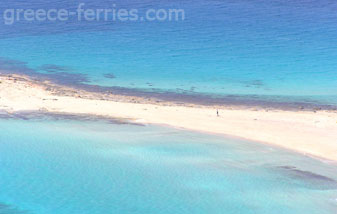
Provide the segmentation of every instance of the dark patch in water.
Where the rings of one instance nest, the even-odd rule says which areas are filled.
[[[300,170],[293,166],[278,166],[277,168],[286,173],[286,175],[292,178],[293,179],[303,181],[307,184],[308,184],[309,188],[320,189],[324,190],[331,189],[337,189],[337,181],[331,178],[318,174],[308,171]]]
[[[192,86],[191,88],[190,86],[190,91],[193,92],[196,90],[196,87]]]
[[[111,79],[115,79],[117,77],[112,73],[107,73],[103,75],[105,78]]]
[[[32,79],[41,81],[48,80],[54,83],[88,91],[110,94],[115,94],[129,96],[136,96],[146,98],[153,98],[162,101],[197,104],[204,105],[227,105],[247,107],[256,107],[282,109],[293,110],[313,110],[317,109],[332,110],[337,110],[337,105],[321,104],[314,100],[307,98],[303,98],[287,96],[271,96],[249,95],[221,95],[202,93],[196,93],[192,91],[185,90],[173,91],[167,91],[153,88],[151,89],[142,89],[118,87],[110,87],[87,84],[91,82],[85,74],[77,73],[71,73],[63,71],[57,71],[50,73],[40,73],[28,67],[27,68],[27,63],[19,61],[2,58],[0,56],[0,73],[5,74],[22,74],[30,76]],[[256,80],[250,83],[257,86],[263,84],[262,82]]]
[[[48,80],[53,82],[57,84],[66,85],[84,85],[90,82],[88,78],[85,74],[75,73],[70,73],[65,71],[66,69],[65,67],[54,65],[45,65],[41,67],[45,69],[44,71],[53,70],[53,72],[45,73],[40,73],[28,67],[27,68],[27,63],[15,60],[12,60],[0,57],[0,73],[7,74],[22,74],[27,75],[36,80]]]
[[[2,72],[13,73],[21,73],[29,75],[33,75],[35,71],[27,67],[27,63],[15,60],[8,59],[6,58],[0,57],[0,69]]]
[[[0,203],[0,214],[28,214],[28,211],[19,210],[19,209],[12,206],[6,204]]]
[[[153,86],[153,84],[149,82],[146,83],[146,84],[151,87]]]
[[[0,110],[0,119],[9,119],[10,117],[10,115],[8,114],[9,113],[3,110]]]
[[[39,70],[45,71],[53,73],[54,72],[62,72],[69,71],[70,69],[66,67],[62,66],[60,66],[52,64],[45,64],[47,65],[43,65],[37,68]]]
[[[42,76],[45,78],[54,82],[58,84],[67,85],[73,85],[71,84],[79,85],[90,82],[89,78],[84,74],[77,73],[59,72],[55,72]]]
[[[261,80],[254,80],[250,81],[246,81],[242,82],[244,83],[246,87],[251,87],[260,88],[265,87],[265,83]]]
[[[22,111],[20,112],[10,113],[4,112],[0,112],[0,119],[11,119],[32,120],[48,119],[53,120],[67,120],[88,121],[105,121],[111,124],[128,125],[134,125],[143,126],[142,124],[138,123],[134,123],[125,119],[119,118],[110,118],[102,116],[91,115],[85,114],[75,114],[57,113],[53,113],[41,111]]]

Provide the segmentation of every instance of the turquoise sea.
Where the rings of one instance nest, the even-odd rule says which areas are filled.
[[[156,214],[160,213],[175,214],[205,213],[262,214],[334,214],[337,210],[337,165],[317,160],[281,149],[242,140],[213,136],[161,127],[114,124],[106,121],[97,121],[45,118],[37,119],[0,119],[0,214],[28,213],[37,214],[106,214],[111,213]]]
[[[139,9],[140,14],[149,9],[183,9],[185,13],[185,21],[79,21],[74,17],[66,21],[54,21],[44,22],[20,20],[11,25],[4,25],[5,18],[0,15],[0,70],[7,69],[18,72],[39,74],[43,73],[52,79],[69,84],[84,84],[115,87],[119,86],[126,90],[130,89],[178,93],[202,93],[227,96],[242,96],[246,99],[258,97],[263,100],[292,100],[308,103],[322,103],[337,106],[337,36],[337,2],[333,0],[299,0],[295,1],[285,0],[151,0],[140,1],[134,0],[114,0],[80,1],[58,0],[49,1],[39,0],[2,0],[0,7],[1,13],[8,9],[67,9],[74,12],[80,2],[85,4],[84,9],[113,8]]]
[[[297,107],[302,106],[332,108],[337,108],[337,2],[333,0],[173,0],[98,0],[92,1],[46,0],[0,0],[0,73],[18,73],[90,90],[155,97],[186,102],[219,103],[246,105],[264,105],[276,107]],[[140,126],[83,118],[68,118],[63,116],[17,115],[13,118],[0,112],[0,214],[113,214],[225,214],[335,214],[337,210],[337,164],[322,161],[281,149],[242,140],[153,126]],[[6,9],[66,9],[74,11],[81,2],[86,4],[85,8],[110,8],[114,3],[120,8],[145,10],[179,8],[185,10],[185,21],[122,22],[88,21],[72,19],[67,21],[35,22],[22,20],[6,26],[3,14]]]

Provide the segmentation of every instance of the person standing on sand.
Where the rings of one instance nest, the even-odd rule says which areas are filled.
[[[218,109],[216,110],[217,116],[218,117],[219,117],[219,113]]]

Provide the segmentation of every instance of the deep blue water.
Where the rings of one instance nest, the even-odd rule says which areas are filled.
[[[115,2],[119,8],[137,8],[141,10],[152,8],[181,8],[185,10],[187,20],[178,22],[90,22],[71,20],[64,22],[18,22],[10,26],[4,25],[2,13],[7,8],[60,9],[75,9],[80,1],[59,0],[55,1],[35,0],[2,0],[0,4],[0,70],[51,78],[64,84],[83,85],[118,86],[140,90],[170,91],[176,93],[198,93],[212,93],[218,95],[243,95],[238,101],[266,95],[268,99],[292,102],[302,101],[337,105],[337,2],[333,0],[299,0],[295,1],[275,0],[172,0],[168,1],[138,0],[95,1],[83,0],[90,8],[109,8]],[[244,141],[150,126],[145,127],[73,120],[24,120],[0,119],[0,214],[28,213],[39,214],[97,214],[117,213],[172,214],[222,213],[335,214],[337,205],[337,166],[279,149]]]
[[[165,128],[146,126],[120,125],[97,121],[48,120],[44,119],[29,120],[0,119],[0,214],[28,213],[37,214],[90,214],[129,213],[138,214],[165,213],[186,214],[195,213],[224,214],[274,213],[281,214],[334,214],[337,210],[337,166],[276,148],[245,141]]]
[[[181,8],[185,10],[185,20],[177,22],[162,21],[144,22],[78,22],[75,18],[65,22],[17,22],[12,25],[4,25],[2,16],[0,22],[0,63],[0,68],[7,67],[5,60],[12,60],[10,68],[17,64],[23,70],[31,69],[37,72],[46,72],[48,65],[53,67],[55,71],[87,75],[79,80],[87,81],[91,84],[109,86],[120,86],[129,88],[170,90],[174,92],[188,91],[219,94],[264,95],[311,96],[314,100],[337,105],[337,60],[337,2],[333,0],[314,1],[310,0],[287,1],[281,0],[184,0],[158,1],[148,0],[140,2],[135,0],[121,1],[81,1],[87,3],[86,8],[110,8],[114,2],[118,8],[136,8],[142,10],[153,8]],[[64,8],[75,10],[79,1],[59,0],[55,1],[33,0],[28,2],[16,0],[3,0],[0,7],[1,12],[9,8],[30,8],[37,9]],[[106,74],[113,74],[114,78],[106,78]]]

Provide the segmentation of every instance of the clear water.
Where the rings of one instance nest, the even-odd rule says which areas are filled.
[[[157,89],[176,91],[185,90],[204,93],[233,94],[280,95],[301,96],[314,96],[315,100],[327,103],[337,104],[337,62],[337,36],[337,3],[333,0],[310,1],[306,0],[293,1],[275,0],[186,0],[156,1],[120,0],[112,1],[100,0],[94,1],[84,0],[88,8],[110,8],[113,2],[120,8],[138,8],[142,10],[150,8],[183,8],[186,13],[186,20],[178,22],[80,22],[74,20],[65,22],[40,23],[22,22],[9,26],[5,25],[0,17],[0,57],[17,61],[21,68],[26,67],[38,72],[46,72],[40,67],[47,64],[57,66],[60,70],[73,74],[85,74],[92,85],[119,86],[130,88]],[[3,0],[0,7],[1,12],[7,8],[69,8],[76,9],[78,2],[63,0],[46,1],[42,0],[21,1],[17,0]],[[113,74],[116,78],[105,78],[103,74]],[[19,62],[27,63],[24,67]]]
[[[331,163],[323,162],[279,149],[240,140],[206,135],[164,128],[109,124],[101,122],[50,120],[24,120],[0,119],[0,214],[28,213],[39,214],[105,214],[112,213],[173,214],[222,213],[333,214],[337,213],[337,167]],[[70,83],[77,82],[105,86],[117,86],[140,89],[156,89],[180,92],[185,90],[199,93],[234,94],[245,95],[292,96],[291,100],[296,100],[298,96],[308,96],[319,102],[337,105],[337,36],[337,2],[333,0],[312,1],[308,0],[172,0],[168,1],[148,0],[117,0],[113,2],[105,0],[82,0],[91,8],[111,7],[114,2],[121,8],[183,8],[186,12],[186,20],[182,22],[79,22],[72,20],[68,22],[38,23],[22,22],[6,27],[0,15],[0,70],[6,69],[29,74],[44,73],[53,78],[69,79]],[[42,9],[61,8],[75,8],[79,2],[64,0],[1,0],[0,13],[9,8]],[[47,66],[54,68],[55,73],[47,73]],[[104,74],[113,74],[116,78],[106,78]]]
[[[166,128],[147,126],[119,125],[96,121],[90,122],[63,120],[26,120],[0,119],[0,214],[25,213],[40,214],[77,214],[140,213],[144,214],[157,213],[175,213],[179,214],[202,213],[225,213],[246,214],[250,213],[307,214],[334,214],[337,210],[337,166],[268,146],[240,140],[207,135]]]

